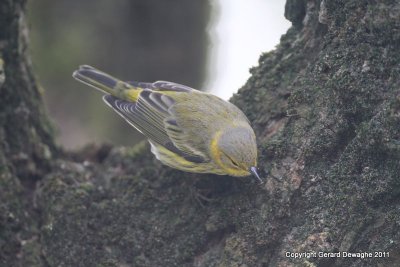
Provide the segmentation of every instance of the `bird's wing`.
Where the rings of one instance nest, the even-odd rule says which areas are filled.
[[[173,83],[169,83],[171,87],[165,86],[166,87],[157,86],[156,90],[144,89],[140,92],[137,102],[125,101],[110,95],[104,95],[103,100],[130,124],[154,142],[155,142],[190,161],[199,163],[208,161],[207,157],[203,154],[191,149],[189,146],[185,145],[185,140],[182,139],[183,131],[179,126],[169,108],[174,105],[175,101],[162,91],[172,91]],[[149,85],[153,86],[159,82]],[[141,84],[142,88],[146,86]]]
[[[157,91],[163,91],[184,92],[192,92],[193,90],[197,91],[196,89],[180,84],[172,82],[166,81],[159,81],[152,83],[130,81],[125,82],[135,87]]]
[[[197,91],[197,90],[187,86],[171,82],[165,81],[158,81],[152,84],[156,89],[154,90],[163,91],[167,91],[184,92],[189,93],[187,92]]]

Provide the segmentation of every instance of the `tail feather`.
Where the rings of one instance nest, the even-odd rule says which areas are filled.
[[[77,80],[103,92],[114,95],[118,94],[120,90],[116,90],[123,84],[127,90],[130,86],[128,84],[117,79],[108,74],[105,73],[90,66],[86,65],[81,65],[78,70],[74,71],[72,76]]]

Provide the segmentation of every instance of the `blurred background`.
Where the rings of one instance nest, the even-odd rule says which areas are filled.
[[[48,111],[57,131],[58,143],[68,149],[75,149],[89,143],[111,143],[117,145],[133,145],[143,138],[110,108],[104,105],[99,92],[75,81],[70,75],[79,65],[86,64],[91,65],[124,80],[147,81],[166,80],[184,84],[198,89],[208,91],[228,100],[246,81],[250,77],[249,69],[256,65],[260,55],[273,49],[279,42],[279,38],[291,25],[284,17],[285,0],[190,0],[118,0],[114,1],[104,0],[74,0],[64,1],[42,0],[30,0],[28,7],[28,17],[30,26],[31,50],[33,65],[39,84],[44,90],[44,96]]]

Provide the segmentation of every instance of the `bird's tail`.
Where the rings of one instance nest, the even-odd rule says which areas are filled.
[[[115,78],[110,75],[92,67],[87,65],[81,65],[78,70],[74,71],[72,76],[77,80],[94,88],[106,93],[119,97],[122,91],[128,90],[133,87],[127,83]]]

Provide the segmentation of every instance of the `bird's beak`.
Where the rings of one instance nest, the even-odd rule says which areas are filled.
[[[252,174],[260,183],[261,185],[263,182],[263,180],[262,180],[257,172],[257,169],[254,165],[254,167],[252,167],[251,166],[250,171]]]

